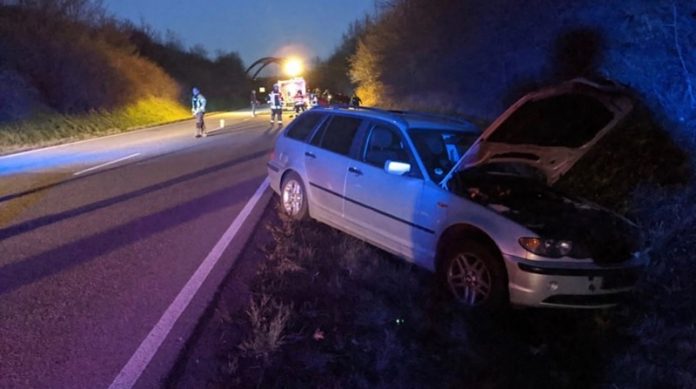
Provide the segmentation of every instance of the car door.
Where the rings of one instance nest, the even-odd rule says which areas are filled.
[[[349,155],[357,146],[356,137],[363,122],[361,118],[345,115],[331,115],[320,127],[313,136],[310,143],[306,145],[304,153],[307,181],[307,188],[310,198],[310,206],[315,218],[335,224],[340,224],[343,214],[343,202],[345,177],[350,161]]]
[[[346,223],[366,239],[410,259],[418,257],[422,251],[423,242],[430,240],[434,232],[419,220],[418,208],[424,183],[421,173],[413,158],[413,154],[399,129],[389,124],[380,122],[371,122],[366,128],[363,144],[359,151],[357,159],[351,161],[347,167],[345,194],[345,215]],[[411,171],[402,175],[390,174],[384,169],[387,161],[405,162],[411,164]]]

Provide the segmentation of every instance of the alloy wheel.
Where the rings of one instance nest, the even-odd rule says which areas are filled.
[[[447,282],[450,289],[457,299],[461,302],[469,306],[477,306],[484,302],[490,296],[492,283],[491,274],[486,264],[482,259],[475,255],[470,253],[459,253],[452,261],[447,273]]]
[[[302,186],[298,181],[291,179],[285,185],[283,189],[282,196],[282,203],[285,213],[293,217],[298,215],[302,208],[304,200],[304,196]]]

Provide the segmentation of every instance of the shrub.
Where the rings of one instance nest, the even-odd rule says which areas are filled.
[[[111,109],[133,103],[142,98],[151,97],[177,99],[179,91],[176,82],[155,65],[133,54],[133,47],[127,44],[115,22],[104,21],[99,25],[90,25],[57,12],[51,7],[41,9],[30,6],[0,6],[0,43],[5,50],[4,66],[19,72],[26,81],[38,91],[41,99],[47,106],[61,113],[80,113],[98,109]]]
[[[164,42],[146,29],[126,24],[123,28],[127,30],[129,40],[136,49],[140,55],[156,63],[164,69],[182,85],[183,91],[180,101],[186,104],[190,103],[190,91],[192,87],[197,86],[207,98],[209,110],[224,110],[247,105],[249,92],[252,88],[251,81],[247,76],[241,59],[238,54],[233,52],[228,53],[220,52],[213,61],[207,57],[206,53],[195,46],[189,51],[185,50],[172,32],[168,42]]]
[[[596,0],[578,0],[563,2],[537,0],[530,3],[508,0],[477,2],[450,0],[396,0],[383,3],[383,11],[362,37],[351,63],[352,78],[371,100],[403,108],[429,106],[433,109],[456,111],[483,118],[493,118],[522,93],[537,86],[577,76],[601,76],[621,82],[636,90],[661,125],[674,133],[680,132],[693,138],[696,133],[696,66],[696,29],[693,22],[694,4],[688,1],[660,2],[628,1],[617,7],[610,3]],[[666,118],[674,118],[674,123],[668,123]]]

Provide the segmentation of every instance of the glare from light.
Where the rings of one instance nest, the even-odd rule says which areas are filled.
[[[293,77],[299,76],[303,71],[303,66],[302,61],[297,58],[290,58],[285,61],[284,66],[284,71],[288,76]]]

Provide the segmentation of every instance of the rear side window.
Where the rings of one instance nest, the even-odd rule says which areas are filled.
[[[358,118],[343,116],[333,116],[330,121],[321,128],[312,141],[312,143],[320,147],[333,152],[344,155],[348,155],[355,137],[362,122],[362,120]]]
[[[302,115],[294,121],[291,127],[287,130],[286,136],[290,138],[302,141],[305,141],[322,118],[320,114],[307,113]]]
[[[552,147],[579,147],[593,139],[597,133],[613,119],[613,114],[598,100],[590,96],[578,94],[567,94],[536,101],[531,101],[526,103],[510,116],[487,140],[493,142],[515,144],[528,144]]]

